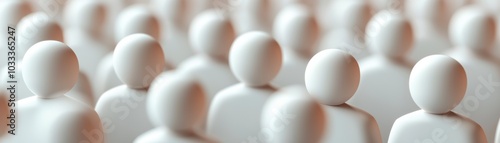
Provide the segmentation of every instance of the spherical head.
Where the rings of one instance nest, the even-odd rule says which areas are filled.
[[[157,121],[161,125],[165,126],[174,131],[183,132],[187,132],[192,131],[194,126],[199,125],[202,121],[205,109],[205,95],[201,86],[194,80],[187,75],[183,75],[180,73],[175,73],[176,76],[168,79],[157,88],[149,93],[149,97],[147,103],[147,109],[150,119]]]
[[[442,114],[448,112],[458,105],[464,96],[467,86],[466,74],[464,68],[455,60],[449,56],[441,55],[433,55],[421,59],[412,69],[409,81],[409,87],[411,95],[415,103],[422,109],[427,112],[437,114]]]
[[[152,37],[148,35],[144,34],[132,34],[122,39],[117,45],[114,52],[113,63],[115,71],[119,79],[129,87],[136,89],[141,89],[149,87],[154,78],[159,75],[163,71],[165,67],[164,54],[162,49],[159,43]]]
[[[334,2],[339,6],[335,7],[339,9],[337,10],[338,14],[338,21],[336,21],[339,27],[343,28],[347,28],[353,30],[357,30],[364,31],[366,25],[370,19],[371,15],[371,11],[370,7],[368,3],[363,1],[359,1],[353,0],[355,1],[338,1]]]
[[[262,32],[255,31],[246,33],[238,37],[234,42],[231,47],[229,58],[229,64],[232,71],[237,79],[249,86],[263,86],[269,83],[278,73],[281,67],[282,63],[282,53],[281,49],[279,45],[269,34]]]
[[[340,50],[336,49],[328,49],[320,52],[313,56],[313,57],[309,62],[306,68],[305,75],[305,84],[311,96],[315,97],[320,103],[327,105],[338,105],[343,104],[352,97],[357,90],[360,78],[360,72],[359,67],[357,62],[352,55]]]
[[[71,48],[70,48],[64,43],[56,41],[42,41],[32,46],[27,52],[24,58],[22,67],[23,69],[22,76],[27,87],[35,94],[43,98],[51,98],[61,96],[65,93],[71,90],[78,80],[79,70],[79,64],[76,55]]]
[[[474,49],[477,50],[489,49],[493,45],[495,38],[496,31],[495,18],[489,14],[488,14],[486,10],[472,6],[468,6],[470,7],[465,7],[459,10],[455,13],[450,21],[449,31],[450,39],[457,47]]]
[[[274,22],[273,29],[273,34],[276,39],[282,47],[291,48],[300,51],[310,51],[314,48],[313,46],[318,38],[319,32],[319,27],[315,19],[313,14],[308,10],[306,6],[297,4],[292,4],[282,9],[276,17]]]
[[[201,54],[205,54],[214,57],[218,58],[227,59],[231,45],[235,38],[236,34],[231,23],[229,19],[227,19],[220,15],[223,12],[213,9],[202,12],[197,15],[192,22],[189,32],[189,36],[191,44],[195,50]]]
[[[68,27],[76,28],[84,30],[89,31],[99,32],[104,24],[105,20],[105,14],[106,16],[105,8],[104,4],[99,1],[95,1],[91,0],[89,1],[86,0],[82,1],[68,1],[63,14],[64,21],[65,21]]]
[[[366,38],[368,46],[372,52],[378,54],[383,55],[387,57],[394,58],[400,58],[404,56],[408,52],[410,48],[413,43],[413,33],[412,28],[409,21],[400,15],[397,15],[392,11],[385,10],[378,13],[371,19],[367,26],[366,31],[367,35]]]
[[[142,33],[147,34],[151,36],[156,39],[159,39],[160,34],[160,26],[157,19],[149,10],[147,6],[137,4],[139,5],[134,5],[130,6],[121,12],[118,17],[116,21],[115,31],[115,41],[118,42],[123,38],[129,35],[138,33]]]
[[[26,16],[21,20],[17,26],[17,36],[20,37],[17,41],[18,43],[19,54],[22,58],[25,54],[27,50],[35,44],[41,41],[48,40],[64,41],[63,36],[63,32],[60,26],[44,12],[36,12]]]

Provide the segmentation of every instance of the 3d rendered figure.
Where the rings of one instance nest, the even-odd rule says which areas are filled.
[[[206,110],[206,99],[202,87],[197,83],[195,79],[191,79],[189,75],[180,76],[184,73],[179,73],[174,76],[155,89],[150,90],[147,100],[147,112],[150,119],[160,123],[160,126],[141,135],[133,142],[138,143],[158,143],[162,142],[183,143],[210,143],[215,142],[201,135],[196,131],[196,125],[199,125],[203,121]]]
[[[236,77],[241,83],[231,86],[220,91],[213,99],[209,109],[207,125],[207,133],[221,143],[228,143],[243,142],[249,137],[258,135],[260,130],[262,108],[270,96],[276,90],[268,84],[278,73],[282,64],[282,53],[279,45],[268,33],[257,31],[246,33],[238,37],[232,45],[229,55],[229,64],[232,71]]]
[[[87,75],[92,83],[95,83],[97,68],[99,63],[106,55],[112,51],[112,47],[107,47],[105,43],[102,42],[101,32],[103,28],[105,17],[105,6],[99,1],[68,1],[63,14],[65,23],[64,31],[65,41],[75,52],[79,60],[81,71]],[[96,100],[101,94],[96,94]]]
[[[412,49],[408,55],[409,62],[415,63],[422,58],[429,55],[441,53],[452,47],[448,40],[446,32],[446,21],[445,14],[446,16],[445,6],[443,0],[420,0],[416,1],[410,0],[406,0],[405,5],[406,5],[405,9],[407,17],[411,20],[413,30],[415,34],[415,40]]]
[[[481,125],[485,132],[489,142],[494,140],[497,124],[500,117],[500,95],[499,85],[500,77],[499,61],[494,60],[491,50],[495,39],[496,26],[494,17],[490,15],[482,8],[473,6],[468,6],[457,11],[450,21],[449,34],[454,47],[448,54],[459,62],[464,68],[467,74],[468,84],[464,99],[453,111],[461,114],[472,119]]]
[[[460,63],[448,56],[442,55],[433,55],[424,58],[417,63],[412,70],[410,76],[409,85],[411,96],[415,102],[421,109],[405,115],[397,119],[392,127],[389,138],[388,143],[396,143],[413,142],[418,143],[422,142],[459,143],[487,143],[486,137],[480,125],[466,117],[451,111],[463,99],[467,85],[467,79],[466,72]]]
[[[89,106],[65,95],[73,86],[77,82],[79,72],[78,61],[75,53],[66,44],[56,41],[43,41],[34,45],[27,52],[24,59],[23,68],[25,70],[22,74],[27,86],[35,95],[21,100],[16,104],[16,129],[15,135],[10,135],[4,141],[7,143],[26,143],[30,142],[45,143],[72,143],[83,142],[104,143],[104,137],[100,118],[96,112]]]
[[[16,28],[19,21],[25,16],[32,12],[32,9],[30,3],[26,1],[12,0],[2,0],[0,4],[0,19],[2,19],[0,22],[0,26],[5,27],[11,26],[14,28]],[[0,53],[7,53],[8,49],[7,44],[0,44]],[[7,63],[7,58],[0,58],[0,68],[6,67]],[[2,34],[1,36],[0,43],[7,43],[8,37],[7,39],[7,34]]]
[[[304,86],[298,86],[296,85],[283,88],[273,95],[264,106],[262,116],[262,123],[261,138],[267,143],[320,143],[325,132],[326,121],[326,117],[321,105],[310,96]]]
[[[407,84],[411,68],[412,67],[405,63],[405,55],[412,45],[413,37],[410,22],[400,15],[394,15],[389,11],[381,11],[375,15],[369,23],[367,29],[377,29],[370,34],[367,38],[368,42],[368,47],[372,54],[359,62],[360,66],[361,77],[358,89],[353,97],[347,102],[366,111],[374,116],[380,128],[383,142],[386,142],[393,122],[399,117],[407,113],[418,110],[418,108],[411,98]],[[379,28],[370,28],[375,26]]]
[[[235,38],[235,32],[229,20],[219,15],[218,11],[214,9],[207,10],[199,14],[193,21],[191,25],[189,37],[193,47],[197,54],[186,60],[176,68],[175,72],[177,72],[189,74],[195,78],[203,88],[206,97],[207,107],[202,109],[207,110],[214,96],[221,90],[227,87],[238,83],[238,81],[231,71],[228,61],[228,56],[231,45]],[[156,88],[157,84],[160,84],[170,78],[169,76],[171,71],[164,71],[153,83],[152,88]],[[206,115],[203,115],[203,123],[206,123]]]
[[[153,128],[153,126],[147,118],[146,109],[146,97],[148,93],[148,89],[152,81],[160,72],[149,72],[148,68],[157,67],[164,68],[165,64],[163,52],[159,43],[151,36],[144,34],[132,34],[122,39],[116,46],[113,57],[113,65],[118,77],[124,84],[106,91],[100,98],[97,103],[95,109],[103,121],[103,124],[106,137],[106,141],[111,143],[118,142],[123,143],[128,142],[132,142],[136,137],[144,132]]]
[[[250,1],[234,1],[232,4],[231,2],[226,5],[222,5],[222,9],[223,8],[228,10],[223,13],[222,14],[231,16],[231,18],[233,21],[236,31],[238,35],[244,34],[248,32],[255,31],[259,31],[270,32],[272,28],[272,17],[267,13],[270,13],[272,8],[268,0],[252,0]]]
[[[170,61],[172,66],[176,67],[185,60],[192,56],[194,53],[189,42],[187,30],[188,31],[189,22],[187,24],[188,16],[188,9],[194,7],[189,7],[189,0],[149,0],[153,11],[162,26],[160,36],[161,37],[160,42],[162,45],[165,55],[166,61]],[[200,0],[196,0],[197,3],[201,3]]]
[[[294,4],[295,5],[290,5],[283,9],[277,16],[274,23],[274,36],[282,48],[283,54],[283,64],[281,69],[277,76],[271,81],[271,85],[277,88],[293,85],[304,85],[304,79],[303,77],[307,63],[313,54],[314,45],[317,40],[319,33],[319,28],[314,18],[314,16],[304,5]]]
[[[158,21],[145,5],[133,5],[123,10],[118,17],[115,27],[114,34],[115,42],[119,42],[123,38],[129,35],[138,33],[142,33],[147,34],[151,36],[156,39],[159,39],[159,31],[160,27]],[[95,88],[95,94],[101,95],[101,94],[110,89],[123,84],[118,78],[114,70],[113,65],[113,53],[110,53],[102,59],[101,63],[98,66],[95,83],[93,84]],[[156,72],[163,72],[161,71],[153,71]],[[157,69],[152,67],[151,67],[153,69]]]
[[[327,118],[326,128],[327,128],[322,142],[327,143],[337,142],[362,143],[381,143],[382,141],[379,128],[374,117],[367,112],[345,103],[347,101],[353,96],[357,89],[360,78],[360,71],[357,62],[353,56],[341,50],[335,49],[328,49],[317,53],[308,63],[305,74],[305,85],[310,95],[319,101],[323,105]]]
[[[323,27],[322,36],[320,41],[317,47],[316,51],[319,51],[327,49],[340,49],[346,51],[352,55],[358,60],[362,59],[369,55],[369,52],[366,48],[365,37],[368,33],[365,33],[365,28],[367,24],[371,17],[369,4],[365,1],[352,0],[354,1],[332,1],[329,5],[330,8],[328,12],[330,16],[327,21],[328,23],[327,27]]]

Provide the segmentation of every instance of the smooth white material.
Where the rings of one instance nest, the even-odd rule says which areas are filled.
[[[104,136],[102,130],[102,126],[99,117],[95,111],[87,105],[64,95],[65,93],[69,91],[77,81],[79,72],[78,61],[76,55],[68,46],[63,43],[55,41],[45,41],[36,44],[27,51],[24,61],[23,69],[25,70],[23,74],[27,87],[36,95],[19,101],[16,105],[16,111],[18,118],[16,118],[16,135],[8,137],[4,142],[29,142],[52,143],[85,142],[89,142],[104,143]]]
[[[188,29],[189,23],[186,22],[191,19],[188,18],[190,8],[195,8],[190,6],[188,0],[151,0],[150,4],[153,12],[158,19],[161,25],[160,42],[164,48],[166,60],[171,62],[172,66],[176,67],[195,53],[192,49],[188,37]],[[197,0],[196,3],[204,3],[199,0]]]
[[[466,90],[467,82],[466,72],[460,63],[448,56],[440,55],[433,55],[424,58],[417,63],[412,70],[409,81],[409,85],[411,96],[415,102],[422,110],[412,112],[401,117],[396,120],[392,128],[388,143],[415,142],[442,142],[465,143],[486,143],[486,137],[480,125],[468,118],[451,111],[463,98]]]
[[[326,123],[326,117],[321,105],[311,97],[309,95],[304,86],[291,86],[290,87],[286,87],[274,94],[272,96],[263,107],[262,120],[262,129],[261,131],[266,133],[267,138],[264,138],[265,142],[270,143],[319,143],[324,135]]]
[[[154,122],[160,123],[160,126],[139,136],[134,142],[138,143],[161,142],[190,143],[207,143],[214,142],[196,132],[196,126],[203,122],[206,109],[206,99],[202,87],[197,82],[197,81],[185,75],[179,75],[183,73],[180,73],[169,79],[155,89],[149,92],[147,100],[147,111],[150,119]]]
[[[276,41],[269,35],[263,32],[250,32],[238,37],[233,44],[230,51],[229,60],[230,68],[237,78],[241,83],[229,87],[222,90],[216,95],[211,104],[209,109],[207,125],[207,133],[215,138],[218,142],[227,143],[242,142],[248,139],[259,137],[261,115],[263,106],[275,89],[267,84],[278,74],[282,61],[282,55],[280,47]]]
[[[351,98],[356,91],[360,78],[360,73],[357,61],[355,60],[353,56],[343,51],[336,49],[329,49],[317,53],[308,63],[305,74],[305,81],[308,92],[323,105],[328,120],[327,123],[326,132],[322,142],[326,143],[335,142],[365,143],[365,142],[380,143],[382,142],[378,125],[375,119],[367,112],[345,103],[345,102]]]
[[[374,16],[369,23],[367,29],[367,43],[373,54],[360,61],[361,80],[357,91],[353,98],[347,102],[366,111],[374,116],[378,123],[383,140],[386,143],[393,122],[399,117],[409,112],[419,109],[412,100],[410,94],[407,84],[410,73],[411,66],[405,62],[405,55],[412,45],[413,37],[412,28],[409,21],[400,15],[395,15],[390,11],[381,11]]]
[[[0,19],[2,19],[2,21],[0,21],[0,26],[7,28],[9,26],[13,27],[11,28],[16,28],[19,21],[25,16],[32,12],[31,6],[29,2],[25,1],[13,0],[5,0],[0,3]],[[0,53],[7,53],[8,49],[7,44],[0,44]],[[7,43],[7,34],[2,34],[0,37],[0,43]],[[0,58],[0,67],[5,67],[7,64],[7,58]],[[17,32],[16,35],[20,35]]]
[[[274,36],[282,48],[283,52],[283,64],[279,73],[271,82],[272,86],[279,88],[292,85],[304,85],[304,79],[303,77],[307,63],[312,56],[313,50],[319,35],[319,27],[315,20],[314,16],[304,5],[292,4],[282,9],[275,19],[273,29]]]
[[[160,73],[158,72],[148,72],[154,68],[159,67],[159,69],[164,69],[165,65],[163,52],[159,43],[150,36],[143,34],[133,34],[122,39],[117,45],[114,52],[113,63],[117,76],[125,85],[120,86],[110,89],[101,96],[96,105],[95,109],[103,121],[103,124],[106,137],[106,142],[131,142],[139,135],[144,132],[153,128],[153,126],[147,118],[146,109],[146,98],[149,86],[154,78]]]
[[[272,26],[272,18],[270,13],[272,12],[272,8],[269,0],[240,0],[242,1],[227,2],[222,4],[222,8],[229,10],[229,11],[220,14],[231,16],[232,20],[235,25],[235,28],[239,36],[248,32],[254,31],[258,31],[271,32]]]
[[[472,119],[480,124],[485,132],[489,142],[494,140],[497,124],[500,117],[500,95],[499,87],[500,75],[499,62],[492,59],[491,48],[495,38],[496,26],[494,18],[483,9],[479,7],[469,6],[458,10],[450,21],[449,31],[451,40],[455,48],[447,53],[461,64],[462,64],[467,74],[468,83],[466,93],[463,100],[454,110],[454,111]]]
[[[413,63],[415,63],[422,58],[434,54],[438,54],[443,52],[451,47],[451,45],[447,38],[446,29],[446,13],[445,4],[443,0],[419,0],[421,1],[406,0],[405,4],[406,8],[405,10],[407,17],[411,20],[412,24],[415,34],[415,41],[413,47],[408,56],[408,60]]]
[[[145,5],[137,4],[128,7],[122,11],[117,19],[114,32],[114,36],[115,42],[119,41],[124,37],[128,36],[128,35],[140,33],[147,34],[158,40],[160,38],[159,33],[160,29],[158,21]],[[124,84],[118,79],[113,66],[113,53],[109,53],[111,54],[106,55],[99,64],[97,69],[96,80],[94,84],[94,88],[96,89],[95,94],[100,95],[106,91],[112,88]],[[163,71],[153,71],[158,73]],[[150,67],[151,69],[155,69],[155,67]]]

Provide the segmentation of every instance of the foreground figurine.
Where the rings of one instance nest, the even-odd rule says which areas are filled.
[[[368,113],[346,103],[355,93],[359,83],[360,73],[357,61],[349,53],[336,49],[328,49],[318,53],[310,60],[307,66],[305,74],[305,81],[308,92],[312,96],[322,104],[325,110],[327,118],[327,127],[323,142],[326,143],[336,142],[363,143],[380,143],[382,142],[379,128],[375,119]]]
[[[152,123],[148,120],[146,112],[146,98],[151,81],[161,72],[149,72],[155,68],[163,69],[165,65],[163,52],[158,42],[150,36],[143,34],[133,34],[122,39],[116,46],[113,57],[113,64],[118,78],[125,84],[120,86],[110,89],[101,96],[96,105],[95,109],[103,121],[103,126],[105,126],[106,142],[115,143],[120,143],[131,142],[139,135],[144,132],[153,128]]]
[[[231,48],[229,56],[229,61],[230,67],[236,77],[241,83],[229,87],[222,90],[215,96],[209,109],[207,125],[207,130],[208,134],[214,137],[219,141],[223,143],[231,143],[242,142],[253,136],[258,136],[260,129],[262,108],[272,93],[276,91],[273,87],[269,86],[269,82],[276,76],[280,69],[282,62],[282,55],[281,50],[277,42],[269,35],[263,32],[249,32],[238,37],[234,42]]]
[[[263,141],[266,143],[320,143],[325,135],[326,117],[321,105],[311,97],[303,86],[290,86],[281,89],[276,93],[272,95],[272,96],[264,106],[262,116],[262,129],[259,135],[266,136]]]
[[[466,117],[451,111],[456,106],[458,105],[464,96],[467,85],[467,80],[466,73],[462,65],[452,58],[444,55],[433,55],[424,58],[415,65],[410,76],[409,86],[412,98],[421,110],[407,114],[397,119],[394,124],[390,133],[388,143],[427,142],[454,143],[487,143],[486,137],[480,125]]]
[[[141,135],[133,142],[138,143],[160,143],[164,142],[181,143],[212,143],[215,142],[197,132],[196,127],[203,121],[206,110],[206,98],[202,88],[196,81],[187,75],[182,75],[182,73],[178,73],[167,81],[149,93],[147,101],[147,111],[150,119],[160,124],[160,126]]]
[[[17,118],[16,127],[16,134],[8,137],[5,142],[12,143],[26,143],[30,142],[45,143],[76,143],[81,142],[104,143],[104,137],[100,118],[92,108],[85,104],[64,95],[74,86],[78,79],[79,72],[78,61],[74,52],[66,44],[56,41],[43,41],[32,46],[25,55],[23,67],[24,71],[22,74],[27,86],[36,96],[29,97],[19,101],[16,107]]]

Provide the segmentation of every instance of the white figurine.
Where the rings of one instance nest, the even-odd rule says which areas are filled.
[[[329,5],[330,9],[328,12],[330,16],[327,21],[328,25],[327,27],[323,27],[322,36],[317,47],[316,51],[319,51],[327,49],[340,49],[346,51],[352,55],[358,60],[362,59],[369,55],[369,51],[366,49],[365,36],[367,35],[365,32],[365,28],[367,24],[371,17],[369,4],[366,1],[352,0],[350,1],[332,1]]]
[[[77,57],[73,51],[65,44],[57,41],[43,41],[34,45],[26,53],[23,66],[24,72],[22,73],[26,84],[31,91],[37,95],[17,101],[16,110],[17,115],[15,135],[8,137],[4,142],[17,143],[31,142],[46,143],[72,143],[83,142],[104,143],[104,137],[101,122],[97,113],[89,106],[64,95],[71,89],[78,79],[79,70]]]
[[[201,135],[196,131],[196,125],[199,125],[203,121],[206,110],[206,99],[202,87],[193,79],[187,75],[183,75],[179,73],[166,81],[161,85],[158,86],[161,88],[152,89],[148,94],[146,109],[151,121],[160,123],[160,126],[141,135],[133,142],[138,143],[158,143],[162,142],[185,143],[212,143],[213,141],[208,138]]]
[[[155,39],[159,39],[159,33],[160,29],[158,21],[145,5],[139,5],[133,5],[123,10],[118,17],[115,27],[114,34],[115,42],[119,42],[123,38],[129,35],[138,33],[142,33],[147,34],[151,36]],[[117,86],[121,85],[122,83],[118,78],[114,70],[112,61],[113,57],[113,52],[104,57],[98,66],[96,78],[94,85],[95,89],[95,94],[100,95],[106,91]],[[155,72],[164,72],[162,71],[152,71]],[[155,69],[153,66],[151,69]]]
[[[107,47],[105,43],[102,42],[101,33],[103,29],[104,22],[105,16],[105,7],[100,1],[90,0],[88,1],[68,1],[64,14],[66,25],[64,29],[65,42],[75,51],[79,60],[80,66],[80,70],[88,76],[92,83],[95,83],[97,69],[98,65],[103,58],[109,53],[111,53],[112,49],[111,47]],[[95,97],[97,100],[98,96]]]
[[[230,2],[226,5],[220,6],[226,11],[223,11],[222,15],[229,15],[232,19],[236,30],[238,35],[244,34],[248,32],[255,31],[259,31],[270,32],[272,28],[272,17],[268,13],[272,12],[269,0],[237,0],[239,1]]]
[[[95,104],[98,98],[95,97],[93,92],[92,85],[88,77],[88,76],[81,72],[80,73],[78,77],[78,80],[73,87],[66,95],[76,99],[88,105],[93,108],[95,107]]]
[[[9,26],[13,27],[11,28],[16,28],[19,21],[25,16],[32,12],[31,6],[29,2],[25,1],[13,0],[5,0],[0,3],[0,19],[2,19],[0,22],[0,26],[7,28]],[[8,52],[8,44],[0,44],[0,54],[4,54]],[[7,43],[8,39],[7,34],[1,34],[0,38],[0,43]],[[6,66],[8,61],[7,62],[7,58],[0,58],[0,68],[2,68]],[[7,30],[4,31],[7,32]]]
[[[353,97],[347,102],[366,111],[374,116],[377,121],[381,131],[383,142],[386,142],[393,122],[399,117],[409,112],[419,109],[412,100],[410,94],[407,84],[410,73],[411,66],[405,63],[405,55],[410,48],[413,40],[413,35],[411,26],[409,21],[400,16],[395,15],[391,15],[390,11],[383,11],[376,14],[372,19],[368,27],[378,25],[378,31],[374,31],[368,38],[369,41],[368,46],[372,54],[364,59],[360,61],[360,65],[361,77],[358,89]],[[382,18],[388,16],[384,19]]]
[[[417,63],[412,70],[409,81],[409,85],[411,96],[415,102],[422,110],[415,111],[398,118],[394,123],[389,138],[388,143],[407,143],[412,142],[419,143],[423,142],[442,143],[487,143],[485,134],[480,125],[466,117],[451,111],[463,99],[467,85],[467,79],[466,72],[460,63],[450,57],[442,55],[433,55],[424,58]]]
[[[111,143],[118,142],[122,143],[131,142],[139,135],[144,132],[153,128],[153,126],[147,118],[146,109],[146,96],[150,85],[153,80],[159,73],[155,72],[150,72],[148,69],[155,67],[164,68],[165,64],[163,52],[159,43],[153,38],[145,34],[133,34],[122,39],[116,46],[113,57],[113,65],[118,77],[124,84],[106,91],[100,98],[97,103],[95,109],[103,121],[103,124],[106,137],[106,141]]]
[[[346,52],[336,49],[329,49],[317,53],[308,63],[305,74],[305,84],[311,96],[317,99],[323,105],[327,118],[327,127],[324,138],[322,142],[327,143],[335,142],[364,143],[381,143],[382,141],[379,128],[374,117],[369,113],[350,105],[346,103],[355,93],[360,80],[360,71],[357,62],[354,57]]]
[[[200,83],[204,90],[207,102],[206,105],[208,110],[210,103],[215,95],[221,90],[238,82],[229,68],[228,59],[229,50],[233,41],[235,38],[235,32],[229,20],[220,16],[217,10],[208,10],[201,13],[194,19],[190,29],[189,37],[193,47],[198,54],[186,60],[176,68],[176,72],[189,74],[195,78]],[[169,75],[171,71],[166,71],[153,82],[152,88],[156,88],[157,85],[169,79]],[[206,119],[206,114],[202,116]],[[203,123],[206,122],[204,118]]]
[[[472,119],[480,124],[484,130],[489,142],[494,140],[497,124],[500,117],[500,95],[500,83],[500,71],[498,61],[494,60],[491,51],[495,38],[496,26],[494,17],[490,15],[482,8],[474,6],[468,6],[457,11],[450,21],[449,34],[454,47],[448,54],[462,64],[467,74],[468,84],[464,99],[454,110],[454,111]]]
[[[171,62],[172,66],[177,67],[181,63],[190,57],[194,54],[188,39],[188,23],[186,22],[188,18],[188,13],[189,7],[187,0],[151,0],[151,5],[154,13],[158,18],[159,22],[162,26],[160,35],[162,37],[160,41],[163,46],[167,60]]]
[[[262,107],[270,96],[276,90],[268,84],[278,73],[282,64],[282,53],[279,45],[270,35],[263,32],[256,31],[246,33],[238,37],[232,45],[229,55],[229,64],[232,71],[236,77],[241,83],[231,86],[220,91],[214,98],[209,109],[207,125],[207,133],[223,143],[227,143],[244,142],[248,137],[257,136],[260,130]]]
[[[304,86],[291,86],[281,89],[270,98],[263,108],[262,119],[262,126],[261,134],[264,142],[269,143],[317,143],[321,142],[323,136],[325,136],[326,117],[321,105],[310,97]]]
[[[282,67],[276,77],[271,81],[271,85],[278,88],[293,85],[304,85],[304,79],[303,77],[307,63],[312,56],[315,43],[317,40],[319,33],[319,28],[314,18],[314,16],[304,5],[294,4],[295,5],[290,5],[283,9],[277,16],[274,23],[273,30],[274,36],[282,48],[284,58]]]
[[[411,21],[415,37],[414,45],[407,58],[413,63],[415,63],[422,58],[429,55],[441,53],[450,48],[451,46],[448,40],[446,32],[446,27],[445,18],[446,12],[444,6],[444,2],[441,0],[420,0],[416,1],[412,0],[406,0],[406,14]]]
[[[8,76],[0,76],[1,84],[8,83],[5,81],[13,80],[17,81],[16,86],[16,97],[18,100],[26,98],[34,95],[27,87],[23,76],[21,76],[23,72],[22,65],[25,53],[32,46],[38,42],[46,40],[50,40],[63,41],[63,35],[62,30],[57,23],[53,20],[46,14],[42,12],[37,12],[28,15],[23,18],[19,23],[16,29],[16,40],[17,44],[16,49],[16,61],[15,78],[12,79]],[[90,98],[91,94],[77,94],[69,96],[80,96],[78,98]],[[8,67],[6,66],[1,70],[7,73]],[[85,90],[76,88],[73,90]],[[80,80],[77,82],[85,82]]]

